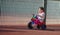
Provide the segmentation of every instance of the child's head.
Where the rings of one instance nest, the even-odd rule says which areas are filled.
[[[39,13],[44,12],[44,8],[43,7],[39,7],[38,13],[39,11]]]

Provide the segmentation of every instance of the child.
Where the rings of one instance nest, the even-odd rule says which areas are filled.
[[[35,16],[37,16],[35,20],[34,18],[33,21],[36,23],[32,26],[38,26],[36,24],[42,25],[42,24],[44,21],[45,15],[44,8],[43,7],[39,7],[38,12],[39,13]],[[34,17],[34,14],[33,15]]]
[[[39,7],[37,17],[40,22],[43,22],[45,17],[45,16],[44,8],[43,7]]]

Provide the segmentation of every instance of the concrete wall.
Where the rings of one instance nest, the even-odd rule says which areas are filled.
[[[39,7],[43,6],[44,8],[44,1],[42,0],[1,0],[1,12],[0,25],[18,25],[23,24],[21,25],[27,24],[30,20],[32,16],[33,13],[36,14]]]
[[[36,14],[39,7],[42,6],[44,7],[44,0],[0,0],[1,4],[1,14],[0,21],[0,25],[18,25],[23,24],[21,25],[26,24],[27,26],[27,24],[30,20],[32,16],[33,13]],[[49,24],[60,24],[60,1],[53,1],[55,0],[51,1],[53,0],[48,0],[47,3],[47,17],[46,21],[47,19],[46,23]]]
[[[37,11],[40,6],[44,6],[44,1],[42,0],[3,0],[1,1],[2,3],[1,9],[2,8],[1,10],[2,14],[0,15],[5,16],[22,16],[20,17],[24,16],[22,17],[27,16],[31,16],[31,14],[36,13],[37,13]]]
[[[47,3],[47,19],[46,23],[49,24],[60,24],[60,1],[52,1],[48,0]]]

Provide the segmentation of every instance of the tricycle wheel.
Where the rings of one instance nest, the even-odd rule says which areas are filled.
[[[37,25],[37,28],[40,29],[40,25]]]
[[[45,24],[41,26],[42,31],[43,30],[46,30],[46,25]]]
[[[28,24],[28,28],[30,29],[34,28],[32,26],[32,22],[29,22]]]

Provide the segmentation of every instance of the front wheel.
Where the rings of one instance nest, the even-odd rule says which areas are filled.
[[[30,29],[34,28],[32,26],[32,22],[29,22],[28,24],[28,28]]]

